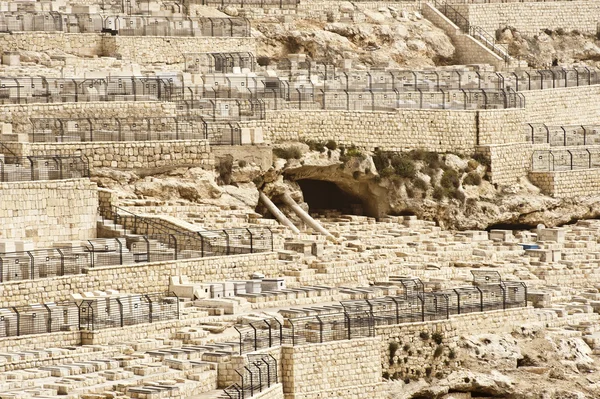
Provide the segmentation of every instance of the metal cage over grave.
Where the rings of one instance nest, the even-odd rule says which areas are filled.
[[[205,138],[201,122],[188,119],[168,117],[160,118],[77,118],[73,119],[61,118],[31,118],[32,130],[30,137],[30,142],[84,142],[107,141],[131,141],[182,140],[201,139]]]
[[[198,74],[203,73],[233,73],[235,68],[239,68],[240,71],[246,69],[252,72],[255,72],[256,61],[253,53],[247,52],[224,52],[222,53],[188,53],[184,54],[185,64],[185,72]]]
[[[86,298],[78,302],[79,320],[79,328],[83,330],[94,331],[110,328],[120,327],[171,320],[177,320],[179,316],[179,300],[175,294],[154,294],[121,296],[119,295],[113,296]]]
[[[5,308],[0,308],[0,338],[7,337],[14,337],[37,334],[71,331],[76,331],[79,329],[78,310],[77,305],[73,302],[60,302],[58,303],[35,304],[24,306]]]
[[[546,172],[589,169],[600,168],[600,150],[594,147],[586,148],[572,149],[537,150],[532,154],[532,171],[537,172]]]
[[[47,180],[57,180],[88,177],[90,176],[88,159],[84,155],[78,156],[58,156],[60,155],[18,157],[10,155],[6,155],[0,154],[0,182],[30,181]]]
[[[278,382],[278,367],[277,360],[271,355],[248,355],[249,363],[241,369],[235,371],[239,378],[240,382],[231,385],[223,390],[224,398],[235,399],[241,399],[250,398],[258,394]]]
[[[549,144],[552,146],[575,146],[596,145],[600,145],[600,125],[575,125],[553,126],[541,124],[528,124],[526,128],[526,139],[534,144]]]

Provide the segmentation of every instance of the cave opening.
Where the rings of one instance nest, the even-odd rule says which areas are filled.
[[[309,179],[302,179],[296,181],[303,192],[304,200],[308,205],[311,213],[321,210],[335,210],[345,214],[364,215],[367,210],[362,200],[358,197],[342,189],[334,183],[328,181]]]
[[[531,230],[536,228],[538,226],[534,225],[527,224],[521,223],[496,223],[498,224],[489,225],[485,230],[489,232],[489,231],[494,230],[507,230],[518,231]]]

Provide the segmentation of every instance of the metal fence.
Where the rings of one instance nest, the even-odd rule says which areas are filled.
[[[175,320],[179,318],[179,300],[174,294],[162,294],[152,293],[141,295],[119,296],[87,298],[77,301],[67,301],[56,303],[37,304],[5,308],[0,308],[0,337],[15,337],[28,335],[82,330],[95,331],[110,328],[169,320]]]
[[[110,328],[120,327],[171,320],[177,320],[179,317],[179,300],[175,295],[167,296],[160,294],[146,294],[144,295],[118,296],[116,297],[99,297],[84,299],[78,303],[79,323],[79,328],[83,330],[94,331]]]
[[[188,4],[196,4],[219,8],[223,8],[227,6],[231,6],[239,8],[261,8],[266,9],[273,8],[277,8],[285,10],[296,10],[301,0],[188,0]]]
[[[549,144],[552,146],[575,146],[596,145],[600,145],[600,125],[576,125],[554,126],[543,124],[528,124],[526,128],[526,134],[527,140],[534,144]]]
[[[248,323],[248,327],[234,327],[238,334],[239,350],[240,355],[276,346],[280,346],[283,342],[283,324],[276,319],[272,318]]]
[[[534,151],[532,158],[532,171],[540,172],[565,171],[571,170],[594,169],[600,168],[600,149],[596,148],[584,148],[582,149],[572,149],[544,150]]]
[[[157,77],[118,77],[114,77],[88,79],[78,78],[15,77],[0,77],[0,104],[52,103],[73,102],[132,101],[171,101],[174,88],[174,83],[172,79],[165,79]]]
[[[84,156],[57,156],[59,155],[16,157],[18,156],[0,154],[0,182],[36,181],[41,180],[57,180],[88,177],[90,176],[88,159]]]
[[[248,254],[273,251],[273,233],[268,227],[262,228],[248,228],[213,230],[204,230],[196,232],[182,230],[175,225],[158,218],[152,218],[137,215],[125,209],[114,207],[102,207],[99,212],[103,219],[113,222],[113,226],[117,226],[125,231],[130,231],[136,234],[150,235],[154,234],[173,235],[177,240],[177,245],[180,249],[179,254],[188,257],[200,257],[242,254]]]
[[[32,129],[29,136],[31,142],[83,142],[106,141],[133,141],[206,139],[203,121],[183,118],[165,117],[158,118],[38,118],[31,118]]]
[[[248,355],[249,363],[240,370],[234,370],[240,379],[240,383],[235,383],[224,389],[224,398],[237,399],[241,399],[250,398],[278,382],[278,367],[276,359],[270,355]]]
[[[184,72],[199,74],[202,73],[233,73],[235,68],[239,68],[240,71],[246,69],[252,72],[255,72],[256,61],[253,53],[247,52],[225,52],[221,53],[184,53],[185,67]]]
[[[107,32],[124,36],[174,36],[197,37],[205,36],[220,37],[250,37],[250,21],[244,18],[217,17],[205,18],[120,15],[102,17],[96,14],[64,14],[56,12],[39,12],[31,13],[23,12],[17,13],[1,12],[0,17],[0,32],[29,32],[33,31],[79,33],[98,33]]]

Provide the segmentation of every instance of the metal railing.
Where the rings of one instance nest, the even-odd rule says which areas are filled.
[[[239,350],[240,355],[247,353],[254,352],[259,350],[276,346],[280,346],[283,342],[283,326],[277,319],[273,318],[248,323],[248,327],[241,327],[233,326],[238,334]]]
[[[527,124],[526,129],[527,140],[533,144],[549,144],[552,146],[575,146],[600,145],[600,125],[575,125],[555,126],[543,124]]]
[[[18,157],[10,155],[6,155],[0,154],[0,182],[38,181],[39,180],[57,180],[79,178],[90,177],[89,162],[85,155],[75,156],[58,156],[60,155]]]
[[[534,151],[532,158],[532,166],[531,170],[535,172],[543,172],[566,171],[574,170],[595,169],[600,168],[600,148],[584,148],[582,149],[570,149],[542,150]]]
[[[139,141],[207,139],[203,132],[203,121],[184,118],[166,117],[158,117],[156,118],[79,118],[30,118],[32,129],[30,135],[30,142],[84,142],[107,141]]]
[[[235,399],[244,399],[253,397],[271,386],[278,383],[278,367],[276,359],[271,355],[248,355],[249,363],[240,370],[234,370],[239,377],[240,382],[231,385],[224,389],[224,398]]]
[[[100,207],[99,212],[103,220],[110,220],[114,226],[119,226],[125,231],[131,231],[137,234],[161,234],[174,235],[178,241],[178,247],[182,256],[204,257],[243,254],[249,254],[273,251],[273,233],[270,228],[247,228],[212,230],[205,230],[194,232],[182,229],[159,218],[155,218],[140,216],[122,208],[114,206],[110,207]]]
[[[98,33],[107,32],[124,36],[172,36],[195,37],[207,36],[216,37],[250,37],[250,21],[245,18],[217,17],[204,18],[120,15],[107,16],[103,17],[95,14],[64,14],[56,12],[38,12],[32,13],[22,12],[18,13],[0,12],[0,32],[35,32]]]
[[[157,77],[113,77],[88,79],[80,78],[15,77],[0,77],[0,104],[54,103],[73,102],[135,101],[171,101],[174,88],[172,79],[165,79]]]
[[[232,6],[240,8],[261,8],[263,9],[276,8],[284,10],[296,10],[300,2],[299,0],[188,0],[188,4],[196,4],[214,7],[223,8],[227,6]]]
[[[254,73],[256,65],[256,61],[253,53],[249,52],[225,52],[221,53],[184,53],[185,72],[198,74],[203,73],[233,73],[234,68],[247,69]]]
[[[79,330],[95,331],[104,329],[179,319],[179,301],[177,296],[173,294],[166,295],[160,294],[146,294],[125,296],[87,298],[77,302],[79,318]]]

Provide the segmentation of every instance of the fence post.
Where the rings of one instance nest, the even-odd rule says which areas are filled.
[[[64,256],[62,252],[58,247],[56,250],[59,253],[61,261],[60,272],[60,276],[64,276]]]
[[[152,323],[153,321],[153,303],[151,299],[147,293],[146,295],[144,295],[148,301],[149,305],[149,323]]]
[[[224,235],[225,233],[226,239],[226,255],[230,255],[230,239],[229,235],[226,230],[223,230]]]
[[[18,307],[12,307],[13,311],[16,313],[17,317],[16,335],[16,336],[20,336],[20,314],[17,308]]]
[[[256,350],[258,349],[257,340],[257,330],[253,324],[251,323],[249,323],[250,327],[253,329],[254,333],[254,350]]]
[[[252,255],[253,251],[253,237],[252,233],[249,228],[246,228],[246,229],[248,232],[250,236],[250,252]]]
[[[35,259],[29,251],[27,251],[27,253],[30,259],[30,265],[31,263],[30,270],[30,279],[35,279]]]
[[[120,299],[121,298],[116,298],[116,301],[119,307],[120,321],[120,327],[124,327],[124,318],[123,309],[123,305]]]
[[[47,331],[48,333],[52,332],[52,314],[50,309],[48,305],[47,304],[43,304],[43,305],[46,309],[48,313],[47,320]]]
[[[483,312],[484,310],[483,292],[482,291],[478,286],[474,287],[477,289],[480,295],[480,311]]]

